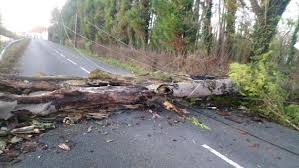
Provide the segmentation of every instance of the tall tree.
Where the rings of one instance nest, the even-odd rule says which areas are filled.
[[[225,35],[225,39],[226,47],[225,45],[226,53],[228,55],[231,59],[233,55],[233,49],[235,33],[235,32],[236,12],[238,7],[237,0],[224,0],[224,4],[227,11],[225,18],[226,18],[226,26]]]
[[[296,23],[294,31],[291,37],[290,47],[288,53],[287,65],[291,65],[293,63],[295,56],[296,52],[295,45],[296,44],[298,39],[299,25],[299,17],[297,20],[297,23]]]
[[[106,0],[105,7],[105,12],[104,10],[105,14],[105,23],[104,27],[106,31],[111,32],[112,28],[112,26],[113,26],[117,11],[117,0]]]
[[[258,60],[260,55],[267,52],[269,48],[269,45],[271,41],[276,33],[276,28],[279,22],[282,15],[290,1],[291,0],[250,0],[253,12],[255,13],[256,17],[256,22],[254,28],[253,38],[252,59],[254,60]]]
[[[192,17],[194,24],[194,26],[192,30],[190,30],[192,35],[191,35],[193,38],[191,40],[192,43],[194,43],[194,47],[195,47],[194,49],[196,49],[196,46],[197,43],[199,38],[199,35],[198,35],[201,28],[201,23],[200,14],[201,0],[194,0],[193,19]]]
[[[149,36],[149,25],[151,13],[151,1],[149,0],[137,0],[132,6],[130,10],[127,12],[129,23],[129,25],[133,30],[136,35],[136,39],[135,46],[138,47],[145,47],[146,44],[148,44]]]
[[[203,18],[204,16],[203,25],[203,30],[202,34],[203,38],[203,42],[205,49],[207,55],[210,55],[212,46],[212,36],[213,38],[212,31],[211,21],[212,17],[212,12],[213,0],[204,0],[203,9]]]
[[[63,25],[61,17],[61,11],[58,11],[60,10],[56,8],[52,11],[51,16],[51,22],[52,26],[50,28],[49,26],[48,33],[49,31],[48,36],[49,40],[50,40],[64,44],[65,36],[64,28]]]
[[[194,26],[193,20],[191,19],[193,14],[192,10],[193,0],[171,0],[173,1],[165,0],[155,0],[153,5],[156,18],[153,30],[152,38],[153,40],[153,45],[157,48],[163,48],[171,51],[175,51],[176,54],[180,54],[185,55],[187,51],[187,47],[189,47],[191,43],[191,35],[190,31]]]
[[[0,12],[0,35],[2,35],[2,16]],[[2,44],[0,39],[0,50],[2,48]]]
[[[127,44],[133,43],[132,42],[134,38],[134,34],[132,34],[131,29],[129,26],[129,21],[127,13],[131,6],[131,0],[120,0],[120,4],[119,9],[116,15],[115,22],[112,29],[112,34],[117,37],[121,40]]]

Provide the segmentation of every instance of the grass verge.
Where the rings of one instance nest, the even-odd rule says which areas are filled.
[[[168,74],[164,72],[158,71],[152,71],[144,68],[140,66],[130,62],[125,61],[111,57],[107,56],[101,56],[92,52],[91,52],[86,49],[78,49],[82,54],[90,56],[103,62],[118,67],[125,69],[140,77],[140,78],[144,78],[148,79],[164,81],[172,81],[173,77]]]
[[[105,63],[116,66],[122,68],[123,68],[135,74],[139,75],[147,73],[147,71],[143,68],[139,66],[132,63],[128,63],[118,59],[112,57],[106,56],[101,56],[97,54],[91,52],[85,49],[79,49],[79,51],[85,55],[87,55],[97,59]]]
[[[15,67],[19,59],[22,55],[24,51],[28,45],[30,41],[30,39],[24,39],[14,44],[8,48],[4,54],[2,59],[0,62],[0,73],[14,73],[16,72],[16,68]]]

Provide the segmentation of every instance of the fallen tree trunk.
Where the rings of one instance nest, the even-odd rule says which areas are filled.
[[[156,81],[146,81],[142,82],[138,81],[138,85],[134,84],[134,81],[129,78],[124,78],[110,77],[106,74],[101,74],[100,78],[82,78],[78,79],[66,78],[42,77],[40,81],[33,77],[27,79],[29,80],[22,80],[18,79],[14,80],[0,80],[0,119],[7,119],[21,111],[28,111],[36,115],[46,115],[60,111],[79,111],[83,108],[93,110],[95,109],[113,107],[121,105],[136,105],[148,103],[153,97],[163,95],[179,98],[189,97],[193,96],[198,97],[203,97],[213,95],[221,95],[235,93],[237,89],[231,80],[227,79],[204,80],[196,81],[187,81],[175,83],[160,83]],[[157,84],[150,84],[155,82]]]
[[[25,110],[33,113],[39,115],[46,115],[60,111],[65,111],[68,109],[79,109],[83,107],[102,108],[121,105],[139,104],[143,103],[152,98],[153,94],[152,92],[143,87],[137,86],[108,86],[106,87],[76,87],[69,89],[65,88],[61,89],[51,92],[44,92],[39,94],[33,95],[24,95],[4,94],[0,95],[0,118],[6,119],[10,118],[13,114],[13,112]]]
[[[237,93],[238,89],[236,85],[234,84],[232,80],[228,79],[217,79],[213,80],[206,80],[188,81],[176,83],[171,83],[155,84],[147,86],[148,89],[153,91],[158,94],[166,95],[170,95],[174,97],[180,98],[191,97],[204,97],[214,95],[223,95]]]
[[[10,80],[0,80],[0,92],[6,92],[18,94],[22,94],[24,91],[29,90],[33,92],[36,91],[52,91],[56,90],[60,88],[60,86],[58,85],[43,81],[39,82],[29,82]]]

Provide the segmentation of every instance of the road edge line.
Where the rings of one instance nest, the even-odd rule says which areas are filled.
[[[89,74],[91,72],[85,69],[85,68],[80,66],[80,68],[84,71]]]
[[[205,144],[204,144],[200,146],[202,146],[202,147],[208,150],[212,153],[228,163],[236,168],[245,168],[241,166],[235,162],[228,158],[212,148]]]

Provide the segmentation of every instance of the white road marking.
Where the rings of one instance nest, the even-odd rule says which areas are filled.
[[[245,168],[241,166],[235,162],[231,160],[217,151],[205,144],[204,145],[200,145],[203,147],[210,151],[210,152],[214,154],[228,163],[236,168]]]
[[[54,49],[53,50],[58,54],[60,54],[60,52]]]
[[[75,65],[77,65],[77,63],[69,59],[67,59],[68,61]]]
[[[65,56],[57,50],[53,48],[52,48],[57,54],[64,58],[65,58]]]
[[[61,53],[57,50],[53,48],[54,51],[62,57],[67,59],[65,60],[67,60],[73,64],[75,65],[79,65],[78,64],[70,59],[66,58],[66,56]],[[80,70],[81,69],[87,73],[89,74],[91,72],[89,71],[83,67],[80,66]]]
[[[89,74],[91,72],[85,69],[85,68],[80,66],[80,68],[84,71]]]

